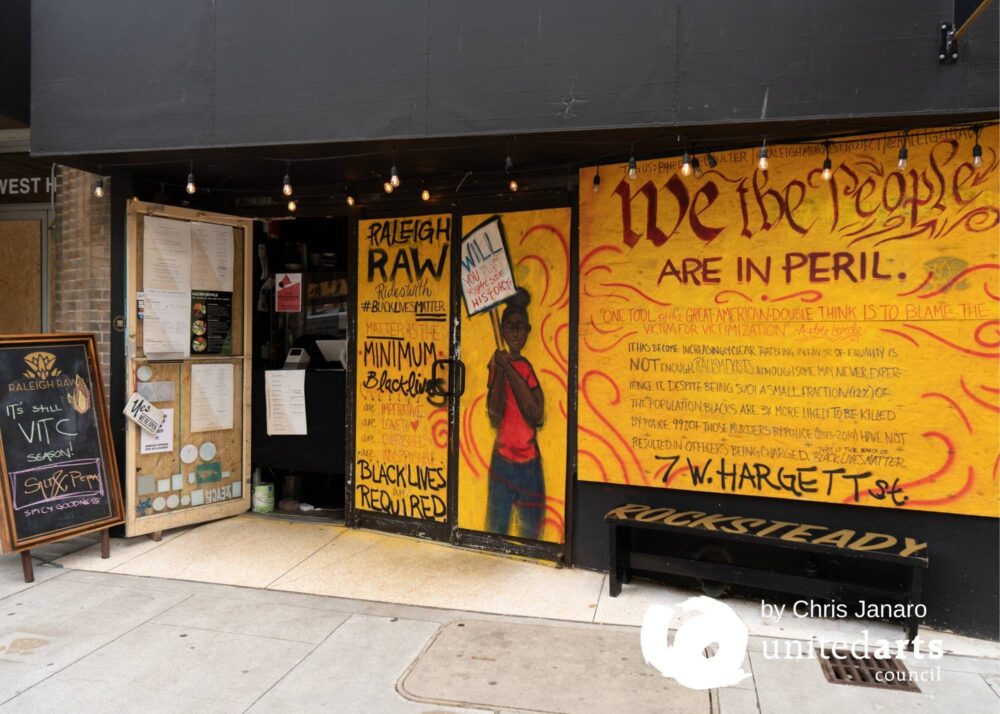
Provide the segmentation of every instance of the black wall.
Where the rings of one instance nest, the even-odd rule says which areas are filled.
[[[935,514],[912,510],[819,504],[780,499],[734,496],[577,482],[574,527],[574,564],[579,567],[606,570],[608,566],[608,533],[602,519],[605,513],[618,505],[632,503],[763,518],[912,537],[928,543],[929,567],[924,580],[924,601],[927,606],[926,625],[995,640],[1000,639],[998,551],[1000,540],[1000,521],[988,518]]]
[[[843,1],[839,2],[686,0],[599,2],[592,0],[563,0],[499,3],[434,0],[399,2],[332,3],[325,0],[176,0],[169,2],[35,0],[32,4],[32,154],[59,155],[113,151],[563,131],[582,129],[760,122],[842,117],[951,114],[995,109],[998,105],[998,6],[994,3],[963,41],[957,65],[939,65],[937,57],[939,24],[952,15],[952,0]]]
[[[30,6],[28,0],[4,0],[0,5],[0,69],[0,129],[29,124],[30,93]]]

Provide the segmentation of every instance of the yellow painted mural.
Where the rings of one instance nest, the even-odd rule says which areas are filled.
[[[459,527],[558,543],[564,542],[565,520],[569,297],[569,243],[571,211],[567,208],[500,214],[515,280],[522,293],[499,308],[509,355],[517,352],[514,363],[525,381],[544,396],[544,415],[537,429],[511,420],[519,414],[512,391],[506,397],[494,391],[500,402],[496,427],[491,419],[489,405],[491,362],[497,349],[488,313],[470,316],[463,308],[461,331],[461,358],[466,366],[466,391],[461,401],[458,519]],[[492,216],[463,216],[462,231],[464,236]],[[525,294],[531,298],[524,310],[519,309]]]
[[[359,221],[357,353],[356,452],[354,468],[354,506],[362,510],[440,522],[447,521],[447,459],[448,425],[445,399],[431,393],[433,360],[449,356],[450,253],[451,215],[422,216]]]
[[[591,481],[998,517],[1000,425],[1000,248],[998,242],[998,134],[995,124],[981,131],[982,164],[973,161],[977,135],[970,129],[925,129],[906,136],[907,165],[898,166],[901,134],[860,137],[830,144],[831,175],[823,178],[823,145],[770,146],[769,169],[760,170],[756,148],[718,153],[714,169],[702,158],[703,175],[682,176],[679,158],[639,162],[637,179],[628,181],[622,165],[602,166],[599,193],[591,192],[594,167],[580,173],[579,478]]]

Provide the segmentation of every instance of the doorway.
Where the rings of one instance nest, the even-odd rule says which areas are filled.
[[[567,528],[567,495],[572,482],[568,448],[570,349],[570,239],[572,212],[569,207],[488,214],[458,212],[361,219],[357,224],[357,265],[356,339],[352,353],[355,387],[353,472],[349,478],[349,524],[430,538],[477,548],[563,561]],[[465,233],[491,217],[499,220],[514,280],[531,301],[520,312],[527,333],[517,361],[531,390],[544,399],[544,417],[524,432],[522,419],[491,420],[487,407],[492,357],[499,347],[509,350],[510,343],[497,344],[487,313],[470,316],[461,301],[462,262],[460,242]],[[520,424],[522,447],[512,456],[502,442]],[[498,323],[512,310],[508,302],[495,307]],[[505,407],[509,416],[520,412],[510,394]]]

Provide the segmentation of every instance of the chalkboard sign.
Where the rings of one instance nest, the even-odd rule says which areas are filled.
[[[109,433],[109,424],[92,335],[51,335],[0,337],[0,509],[3,523],[0,535],[4,552],[22,551],[43,543],[71,537],[122,523],[122,499]]]

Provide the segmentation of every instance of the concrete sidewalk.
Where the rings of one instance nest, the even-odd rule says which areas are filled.
[[[752,635],[743,667],[753,675],[734,687],[705,691],[686,689],[643,662],[637,626],[494,614],[119,573],[91,572],[44,564],[71,560],[61,552],[81,545],[55,544],[39,552],[35,584],[22,583],[18,557],[0,558],[0,711],[83,712],[417,712],[705,712],[782,714],[796,712],[986,712],[1000,709],[1000,659],[945,655],[935,681],[920,682],[920,694],[827,683],[815,659],[777,659],[765,656],[764,645],[792,641]],[[928,671],[929,662],[906,661],[910,671]],[[369,578],[379,578],[378,561],[369,561]]]

